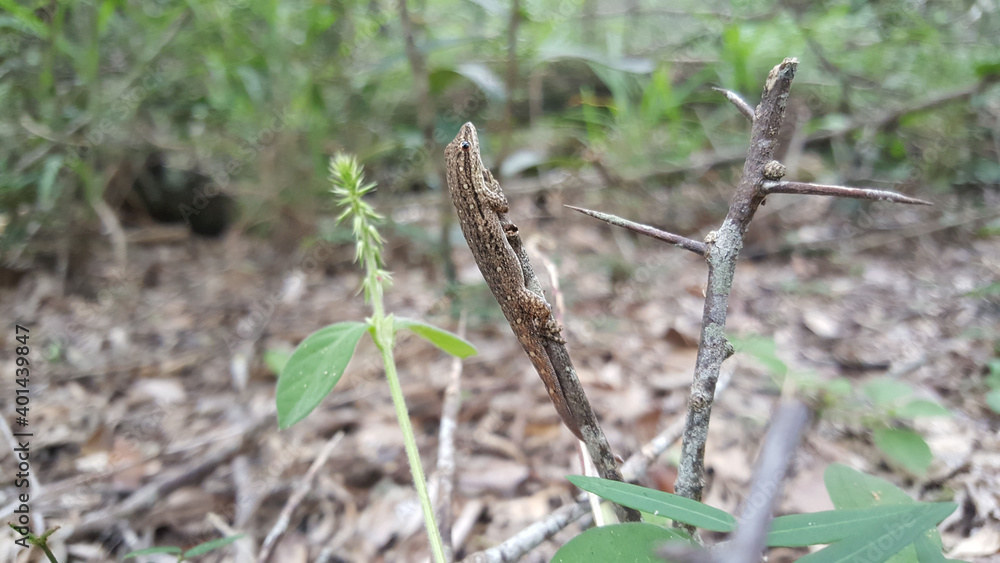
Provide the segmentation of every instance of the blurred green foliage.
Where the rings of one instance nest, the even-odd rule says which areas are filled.
[[[909,384],[887,375],[868,380],[856,391],[851,380],[844,377],[825,378],[814,372],[793,370],[778,356],[777,345],[773,338],[754,335],[730,338],[737,352],[748,354],[770,374],[776,386],[783,388],[790,383],[799,395],[809,400],[819,415],[832,423],[843,425],[852,430],[872,430],[874,444],[893,462],[913,474],[924,475],[933,459],[931,450],[920,434],[908,427],[915,419],[930,417],[951,417],[951,412],[935,401],[913,397],[914,389]]]
[[[6,248],[45,231],[94,220],[90,206],[103,195],[120,164],[157,148],[182,155],[240,201],[244,227],[268,229],[283,209],[308,217],[330,208],[324,179],[327,156],[340,149],[358,154],[387,193],[426,187],[439,190],[438,154],[427,154],[417,124],[411,76],[395,2],[108,0],[0,0],[0,223]],[[520,4],[515,90],[509,93],[504,78],[510,3],[491,0],[425,0],[410,6],[417,29],[416,43],[427,58],[437,142],[444,144],[466,119],[498,124],[507,98],[512,98],[515,144],[539,151],[534,163],[582,164],[588,151],[621,176],[637,178],[689,162],[692,153],[745,149],[746,121],[707,86],[719,86],[739,92],[754,104],[768,70],[786,56],[798,56],[802,64],[792,95],[808,110],[807,132],[820,132],[875,119],[885,112],[1000,76],[1000,16],[990,4],[959,2],[858,1],[731,3],[682,0],[665,9],[655,6],[615,10],[587,0],[529,0]],[[908,115],[861,141],[862,156],[853,148],[861,135],[856,129],[820,148],[835,176],[864,155],[874,177],[946,188],[1000,184],[997,148],[998,94],[995,86],[959,101]],[[546,138],[550,153],[530,141]],[[540,87],[541,99],[532,98],[530,83]],[[528,119],[533,103],[543,112]]]

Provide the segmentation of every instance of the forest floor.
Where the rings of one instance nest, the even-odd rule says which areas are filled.
[[[52,537],[61,561],[106,561],[146,545],[192,545],[239,531],[247,537],[202,561],[252,561],[287,500],[325,444],[337,441],[292,518],[274,561],[424,561],[427,545],[390,396],[373,345],[363,341],[343,378],[318,409],[290,430],[278,431],[274,403],[276,377],[270,367],[310,333],[330,323],[367,317],[352,245],[282,245],[235,231],[218,240],[185,237],[169,242],[132,242],[126,270],[116,268],[103,238],[72,287],[46,268],[34,269],[0,293],[0,311],[9,335],[0,340],[0,365],[14,366],[13,320],[31,329],[31,431],[32,511],[63,528]],[[935,201],[934,207],[850,203],[815,197],[771,196],[757,216],[736,274],[727,329],[739,352],[722,366],[728,385],[714,408],[706,459],[709,474],[706,503],[737,512],[781,388],[781,364],[822,411],[814,414],[786,484],[780,513],[810,512],[833,508],[823,486],[823,471],[836,462],[891,480],[919,500],[953,500],[961,506],[942,526],[946,555],[973,561],[995,560],[1000,547],[1000,417],[985,405],[985,373],[1000,335],[1000,243],[980,231],[1000,216],[996,193],[977,203],[911,193]],[[560,309],[572,358],[615,451],[625,459],[683,413],[699,336],[706,268],[700,257],[611,228],[562,207],[563,202],[620,214],[701,239],[724,216],[728,190],[682,189],[639,197],[640,214],[569,182],[542,193],[511,190],[511,218],[518,223],[548,296]],[[459,234],[455,250],[467,322],[464,334],[480,353],[462,363],[454,515],[468,526],[457,542],[459,555],[495,545],[575,497],[564,475],[580,473],[576,441],[560,423],[540,382],[500,314]],[[398,226],[387,229],[387,263],[395,282],[386,295],[387,311],[457,330],[440,271],[417,232],[436,233],[435,203],[429,200],[382,209]],[[427,472],[435,467],[442,395],[453,371],[453,360],[420,339],[401,337],[395,354]],[[916,429],[929,444],[934,458],[925,475],[912,474],[884,456],[872,443],[871,428],[883,423]],[[939,402],[952,416],[901,420],[867,398],[864,386],[887,379],[903,383],[915,397]],[[670,490],[679,443],[656,462],[640,483]],[[585,516],[522,560],[545,561],[589,520]],[[0,446],[4,522],[14,499],[11,450]],[[0,561],[16,560],[10,530],[0,533]],[[791,561],[805,550],[773,552],[772,561]],[[0,396],[13,397],[13,378],[2,378]]]

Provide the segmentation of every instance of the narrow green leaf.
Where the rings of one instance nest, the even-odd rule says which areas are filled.
[[[874,442],[876,446],[892,459],[914,474],[923,475],[933,460],[933,456],[928,445],[921,436],[911,430],[888,428],[876,428],[873,433]]]
[[[43,170],[38,182],[36,198],[36,205],[41,210],[47,211],[51,209],[59,195],[56,189],[56,180],[59,172],[62,167],[63,159],[62,155],[54,155],[47,158],[44,165]]]
[[[659,563],[663,560],[655,556],[654,552],[660,545],[669,541],[688,541],[676,531],[651,524],[639,522],[618,524],[593,528],[589,529],[575,537],[558,550],[550,562],[555,563],[602,562]]]
[[[824,482],[831,500],[835,507],[839,510],[858,509],[884,505],[912,504],[916,502],[903,491],[888,481],[878,477],[870,476],[838,463],[833,463],[828,466],[824,474]]]
[[[395,317],[395,325],[397,329],[408,329],[450,355],[463,359],[475,355],[477,351],[472,344],[455,334],[445,330],[414,319]]]
[[[893,518],[865,531],[833,544],[822,550],[807,555],[799,559],[799,563],[847,563],[855,561],[885,561],[911,544],[928,529],[934,527],[957,508],[956,503],[921,503],[913,506],[915,513],[904,512],[897,518]]]
[[[917,503],[903,491],[891,483],[883,479],[865,474],[840,464],[831,464],[825,472],[824,480],[832,502],[838,509],[845,510],[878,506],[899,505],[912,505]],[[937,546],[941,546],[940,535],[936,528],[928,528],[924,533]],[[925,561],[920,555],[925,547],[918,541],[913,552],[920,562]],[[901,558],[910,551],[908,547],[891,559],[891,563],[900,563]],[[906,561],[913,561],[912,557]]]
[[[123,559],[127,559],[143,555],[159,554],[166,553],[180,555],[183,551],[181,548],[173,546],[164,546],[162,547],[154,547],[133,551],[125,555]]]
[[[306,338],[295,350],[282,371],[277,384],[276,399],[280,428],[284,429],[299,421],[314,409],[333,388],[343,374],[360,339],[367,329],[369,324],[357,322],[342,322],[323,328]]]
[[[968,563],[961,560],[945,558],[942,553],[943,547],[939,532],[936,528],[928,530],[914,542],[914,553],[918,563]]]
[[[917,505],[890,505],[852,510],[837,510],[781,516],[774,519],[767,540],[767,546],[797,547],[833,543],[857,534],[866,532],[883,521],[900,518],[904,513],[910,513],[911,518],[917,515]]]
[[[922,399],[915,399],[895,411],[894,415],[905,418],[930,417],[949,417],[953,414],[947,408],[933,401]]]
[[[197,556],[230,544],[242,538],[246,534],[238,534],[238,535],[221,538],[202,543],[184,552],[183,556],[186,558]]]
[[[631,484],[591,477],[573,475],[566,478],[581,489],[595,494],[610,501],[645,512],[660,516],[664,516],[703,529],[720,532],[730,532],[735,529],[736,521],[733,516],[721,510],[681,496],[646,488]]]

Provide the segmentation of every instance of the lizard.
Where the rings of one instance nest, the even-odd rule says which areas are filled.
[[[509,210],[508,201],[498,182],[482,161],[477,131],[472,123],[464,123],[455,139],[445,147],[446,176],[451,197],[456,209],[462,231],[477,264],[517,339],[541,378],[560,418],[576,437],[583,440],[580,430],[546,348],[546,339],[564,343],[559,334],[560,329],[552,317],[552,312],[540,288],[529,288],[526,283],[525,267],[513,247],[522,248],[517,226],[505,216]]]

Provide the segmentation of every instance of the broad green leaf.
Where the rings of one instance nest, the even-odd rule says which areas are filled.
[[[897,518],[890,519],[821,550],[807,555],[799,559],[799,563],[847,563],[857,561],[885,561],[911,544],[927,530],[934,527],[957,508],[956,503],[920,503],[912,506],[915,512],[904,512]]]
[[[804,514],[796,514],[777,517],[773,520],[770,532],[767,537],[767,546],[796,547],[832,543],[867,531],[881,522],[891,519],[898,519],[905,513],[910,513],[910,517],[916,517],[916,505],[889,505],[853,510],[835,510]]]
[[[1000,389],[994,389],[986,394],[986,404],[995,412],[1000,413]]]
[[[618,524],[593,528],[589,529],[575,537],[558,550],[551,561],[557,563],[600,562],[659,563],[663,560],[655,556],[654,552],[660,545],[669,541],[687,541],[685,537],[676,531],[651,524],[640,522]]]
[[[314,409],[333,388],[343,374],[360,339],[367,329],[369,324],[358,322],[342,322],[321,329],[304,339],[292,354],[278,379],[276,399],[280,428],[284,429],[299,421]]]
[[[895,411],[896,416],[907,418],[928,417],[951,417],[951,412],[940,404],[930,400],[922,399],[915,399]]]
[[[395,317],[395,329],[408,329],[450,355],[463,359],[474,355],[478,352],[468,341],[448,331],[417,320],[400,317]]]
[[[876,428],[873,433],[874,442],[876,446],[892,459],[914,474],[923,475],[932,461],[933,457],[929,447],[920,435],[910,430],[889,428]]]
[[[911,395],[913,391],[909,385],[895,380],[884,378],[880,378],[872,381],[865,385],[864,390],[865,394],[869,397],[876,406],[887,407],[894,404]]]
[[[637,485],[591,477],[574,475],[566,477],[569,481],[581,489],[595,494],[610,501],[645,512],[660,516],[664,516],[697,527],[712,531],[729,532],[735,529],[736,521],[733,516],[721,510],[681,496],[642,487]]]
[[[242,538],[246,534],[238,534],[238,535],[221,538],[202,543],[184,552],[184,557],[187,558],[203,554],[230,544]]]
[[[159,554],[164,553],[175,554],[180,555],[183,551],[181,548],[173,546],[165,546],[161,547],[153,547],[130,552],[123,557],[127,559],[143,555]]]
[[[884,505],[912,504],[916,502],[903,491],[888,481],[878,477],[870,476],[838,463],[833,463],[828,466],[824,474],[824,482],[831,500],[835,507],[839,510],[845,510],[858,509]]]

